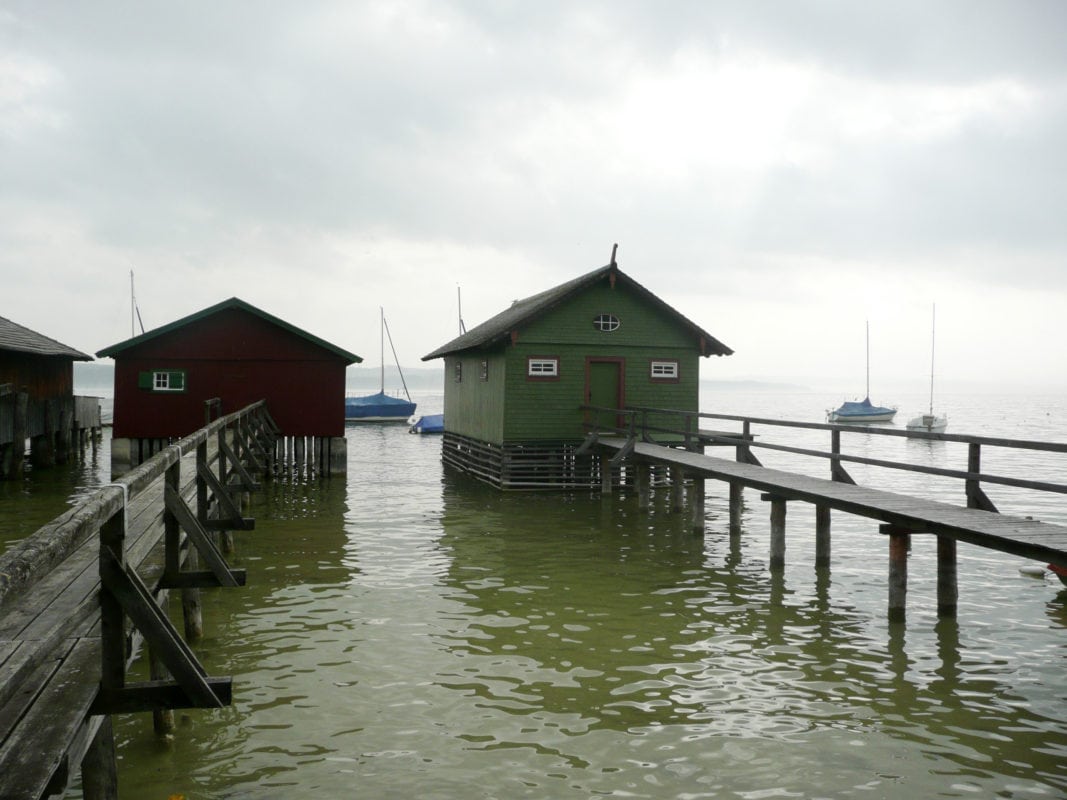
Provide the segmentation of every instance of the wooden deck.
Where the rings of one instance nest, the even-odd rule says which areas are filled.
[[[608,436],[598,438],[597,446],[615,454],[628,450],[630,458],[683,469],[690,475],[720,480],[759,490],[777,498],[804,501],[815,505],[877,520],[904,532],[943,536],[985,548],[1057,565],[1067,568],[1067,526],[1054,524],[908,496],[826,479],[821,479],[664,446]]]
[[[199,621],[197,587],[243,585],[244,571],[230,570],[205,530],[250,529],[253,521],[242,518],[230,494],[255,488],[246,464],[256,461],[254,439],[268,445],[263,424],[250,425],[255,406],[211,424],[95,494],[0,557],[0,798],[41,798],[63,791],[81,768],[84,797],[106,799],[116,797],[115,754],[108,714],[187,707],[220,707],[231,702],[231,679],[208,677],[160,607],[169,589],[182,589],[186,610],[186,638]],[[166,666],[149,681],[134,683],[126,679],[126,669],[144,639],[153,657]]]

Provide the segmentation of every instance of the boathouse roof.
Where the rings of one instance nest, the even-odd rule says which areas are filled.
[[[545,291],[515,302],[507,309],[456,338],[422,358],[426,361],[467,350],[488,348],[510,337],[512,332],[520,329],[556,307],[574,295],[606,278],[626,286],[651,304],[660,308],[691,332],[700,343],[700,356],[731,355],[733,350],[705,331],[623,272],[614,262]]]
[[[360,363],[363,359],[359,356],[347,351],[290,324],[238,298],[233,297],[208,308],[122,342],[112,345],[97,352],[97,357],[111,357],[156,338],[180,329],[225,310],[242,310],[258,317],[296,336],[325,349],[350,363]]]
[[[69,358],[73,360],[84,361],[92,361],[93,357],[0,316],[0,350],[14,351],[33,355]]]

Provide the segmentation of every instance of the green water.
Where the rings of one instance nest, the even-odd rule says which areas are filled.
[[[156,740],[147,714],[116,717],[122,798],[253,798],[627,798],[1062,797],[1067,793],[1067,598],[1051,581],[1020,576],[1016,560],[961,547],[959,620],[937,621],[934,543],[915,537],[909,568],[909,617],[903,626],[886,623],[886,543],[871,522],[834,515],[833,567],[813,570],[813,511],[789,504],[787,569],[776,576],[767,572],[768,509],[755,492],[747,494],[743,534],[731,540],[723,487],[710,482],[706,536],[694,536],[661,492],[648,513],[638,511],[634,496],[501,494],[441,470],[438,439],[412,436],[399,427],[349,428],[350,473],[327,483],[277,482],[252,500],[256,531],[238,534],[238,563],[249,571],[248,587],[204,592],[205,638],[194,647],[211,674],[234,676],[234,705],[219,711],[183,711],[171,742]]]

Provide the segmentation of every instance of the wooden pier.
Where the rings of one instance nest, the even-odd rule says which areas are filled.
[[[244,585],[244,571],[229,568],[215,541],[219,534],[254,528],[254,521],[241,516],[241,496],[259,487],[255,476],[271,472],[277,431],[262,401],[213,422],[163,450],[141,466],[107,486],[0,557],[0,799],[25,798],[33,800],[64,792],[80,768],[83,797],[98,800],[117,798],[117,772],[110,714],[152,710],[159,732],[173,724],[170,708],[221,707],[230,703],[232,688],[230,677],[209,677],[186,642],[201,635],[199,588]],[[178,634],[163,609],[168,590],[181,590],[186,638]],[[145,641],[152,667],[151,681],[128,681],[127,669]]]
[[[633,409],[590,409],[608,420],[626,416],[626,427],[594,426],[581,450],[601,453],[602,490],[610,492],[621,467],[635,486],[641,508],[649,508],[652,467],[666,468],[671,476],[672,504],[682,510],[686,485],[693,530],[704,532],[705,481],[712,478],[729,484],[730,534],[740,533],[743,489],[756,489],[770,505],[770,570],[780,570],[785,566],[787,502],[801,501],[815,505],[815,567],[827,567],[831,561],[831,510],[876,520],[889,541],[888,614],[891,621],[904,621],[907,586],[907,556],[911,535],[933,535],[937,541],[939,616],[955,616],[957,605],[957,541],[1067,569],[1067,526],[999,512],[982,485],[995,484],[1067,495],[1067,485],[981,473],[981,449],[996,447],[1067,454],[1067,444],[1001,439],[988,437],[919,433],[882,428],[804,423],[729,415],[699,414],[647,408]],[[968,448],[967,470],[956,470],[847,455],[841,450],[841,436],[859,434],[906,437],[961,443]],[[961,479],[965,506],[857,485],[843,465],[850,462]],[[795,427],[830,431],[831,450],[821,451],[757,441],[751,432],[753,424]],[[830,477],[824,478],[764,467],[752,450],[760,447],[828,460]],[[735,433],[702,430],[698,425],[703,418],[740,422],[743,428]],[[705,455],[703,450],[710,445],[735,447],[735,459]]]

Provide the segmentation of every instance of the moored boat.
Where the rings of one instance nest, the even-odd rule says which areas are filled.
[[[870,359],[869,336],[869,323],[867,323],[866,330],[866,393],[863,401],[845,401],[837,409],[827,412],[827,422],[836,423],[850,423],[891,422],[898,409],[871,404],[870,397]]]
[[[865,397],[863,401],[846,401],[838,408],[827,413],[827,422],[851,423],[872,422],[890,422],[896,414],[896,408],[877,406],[871,403],[869,397]]]
[[[394,397],[382,392],[366,396],[345,398],[345,421],[372,422],[405,422],[413,415],[417,403],[398,397]]]
[[[408,432],[418,434],[438,434],[444,432],[444,414],[430,414],[422,416],[411,425]]]
[[[355,397],[345,397],[344,402],[345,422],[407,422],[414,414],[417,404],[411,400],[397,359],[397,368],[404,386],[405,399],[386,394],[384,386],[384,342],[387,336],[396,361],[396,355],[384,316],[384,309],[380,308],[381,332],[380,331],[381,355],[380,388],[377,394]]]

